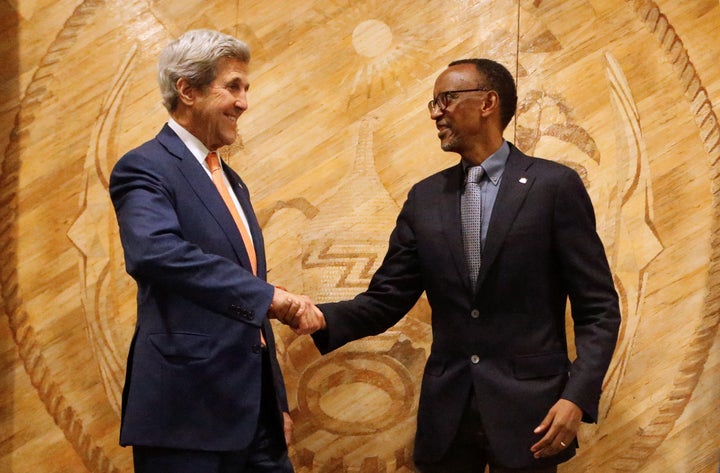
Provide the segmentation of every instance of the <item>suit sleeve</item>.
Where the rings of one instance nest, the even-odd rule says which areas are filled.
[[[562,274],[568,290],[574,326],[577,357],[570,367],[569,379],[562,396],[580,406],[585,415],[584,421],[597,421],[598,407],[604,377],[610,363],[616,343],[621,319],[617,295],[603,245],[596,231],[594,209],[582,181],[574,171],[568,170],[567,175],[560,182],[554,211],[555,225],[555,238]]]
[[[318,306],[327,319],[327,328],[312,334],[316,345],[323,354],[338,348],[351,341],[384,332],[398,322],[415,304],[423,291],[422,276],[413,226],[414,216],[412,190],[397,219],[396,226],[390,236],[388,250],[381,265],[373,276],[367,290],[351,300],[334,303],[322,304]]]
[[[117,216],[127,272],[140,282],[165,288],[215,312],[259,327],[268,310],[274,291],[273,287],[227,257],[212,249],[212,244],[228,246],[227,242],[214,242],[209,239],[202,247],[186,237],[187,225],[203,226],[212,224],[203,220],[201,203],[196,201],[197,215],[187,205],[181,209],[177,202],[180,192],[191,192],[178,173],[173,174],[168,164],[160,164],[158,157],[149,158],[137,152],[131,152],[118,162],[110,177],[110,194]],[[178,212],[184,212],[182,223]]]

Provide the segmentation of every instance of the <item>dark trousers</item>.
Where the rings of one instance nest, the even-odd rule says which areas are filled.
[[[253,441],[247,449],[239,451],[216,452],[141,446],[133,446],[133,454],[135,473],[293,473],[294,470],[289,459],[282,429],[282,415],[278,411],[268,353],[263,353],[263,372],[262,391],[259,422]]]
[[[471,390],[459,427],[454,439],[442,460],[436,463],[426,464],[415,463],[416,472],[421,473],[484,473],[489,465],[489,473],[557,473],[557,466],[526,469],[512,469],[498,466],[493,464],[492,457],[484,432],[480,415],[478,411],[474,392]]]

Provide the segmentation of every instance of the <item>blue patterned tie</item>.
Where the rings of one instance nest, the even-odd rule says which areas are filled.
[[[461,198],[461,213],[464,248],[469,271],[469,277],[474,290],[476,285],[481,262],[482,243],[481,239],[482,223],[482,197],[480,184],[483,174],[483,169],[480,165],[468,168],[464,191]]]

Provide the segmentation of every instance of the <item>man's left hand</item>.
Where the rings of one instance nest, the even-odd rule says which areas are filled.
[[[550,410],[542,422],[534,431],[535,434],[545,434],[542,439],[532,446],[531,450],[536,458],[548,457],[556,454],[568,447],[574,440],[582,420],[583,413],[579,406],[572,402],[561,398]]]

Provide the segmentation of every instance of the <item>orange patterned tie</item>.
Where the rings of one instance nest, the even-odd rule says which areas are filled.
[[[207,155],[206,160],[210,169],[213,181],[235,222],[241,235],[251,263],[253,274],[257,274],[257,264],[256,255],[252,239],[231,197],[223,179],[221,167],[216,152],[211,152]]]
[[[241,235],[251,263],[253,274],[257,274],[257,259],[252,239],[240,216],[237,208],[234,203],[224,182],[218,157],[216,152],[211,152],[207,155],[206,160],[211,172],[213,182],[231,214]],[[266,342],[261,329],[260,334],[261,345],[265,346]]]

